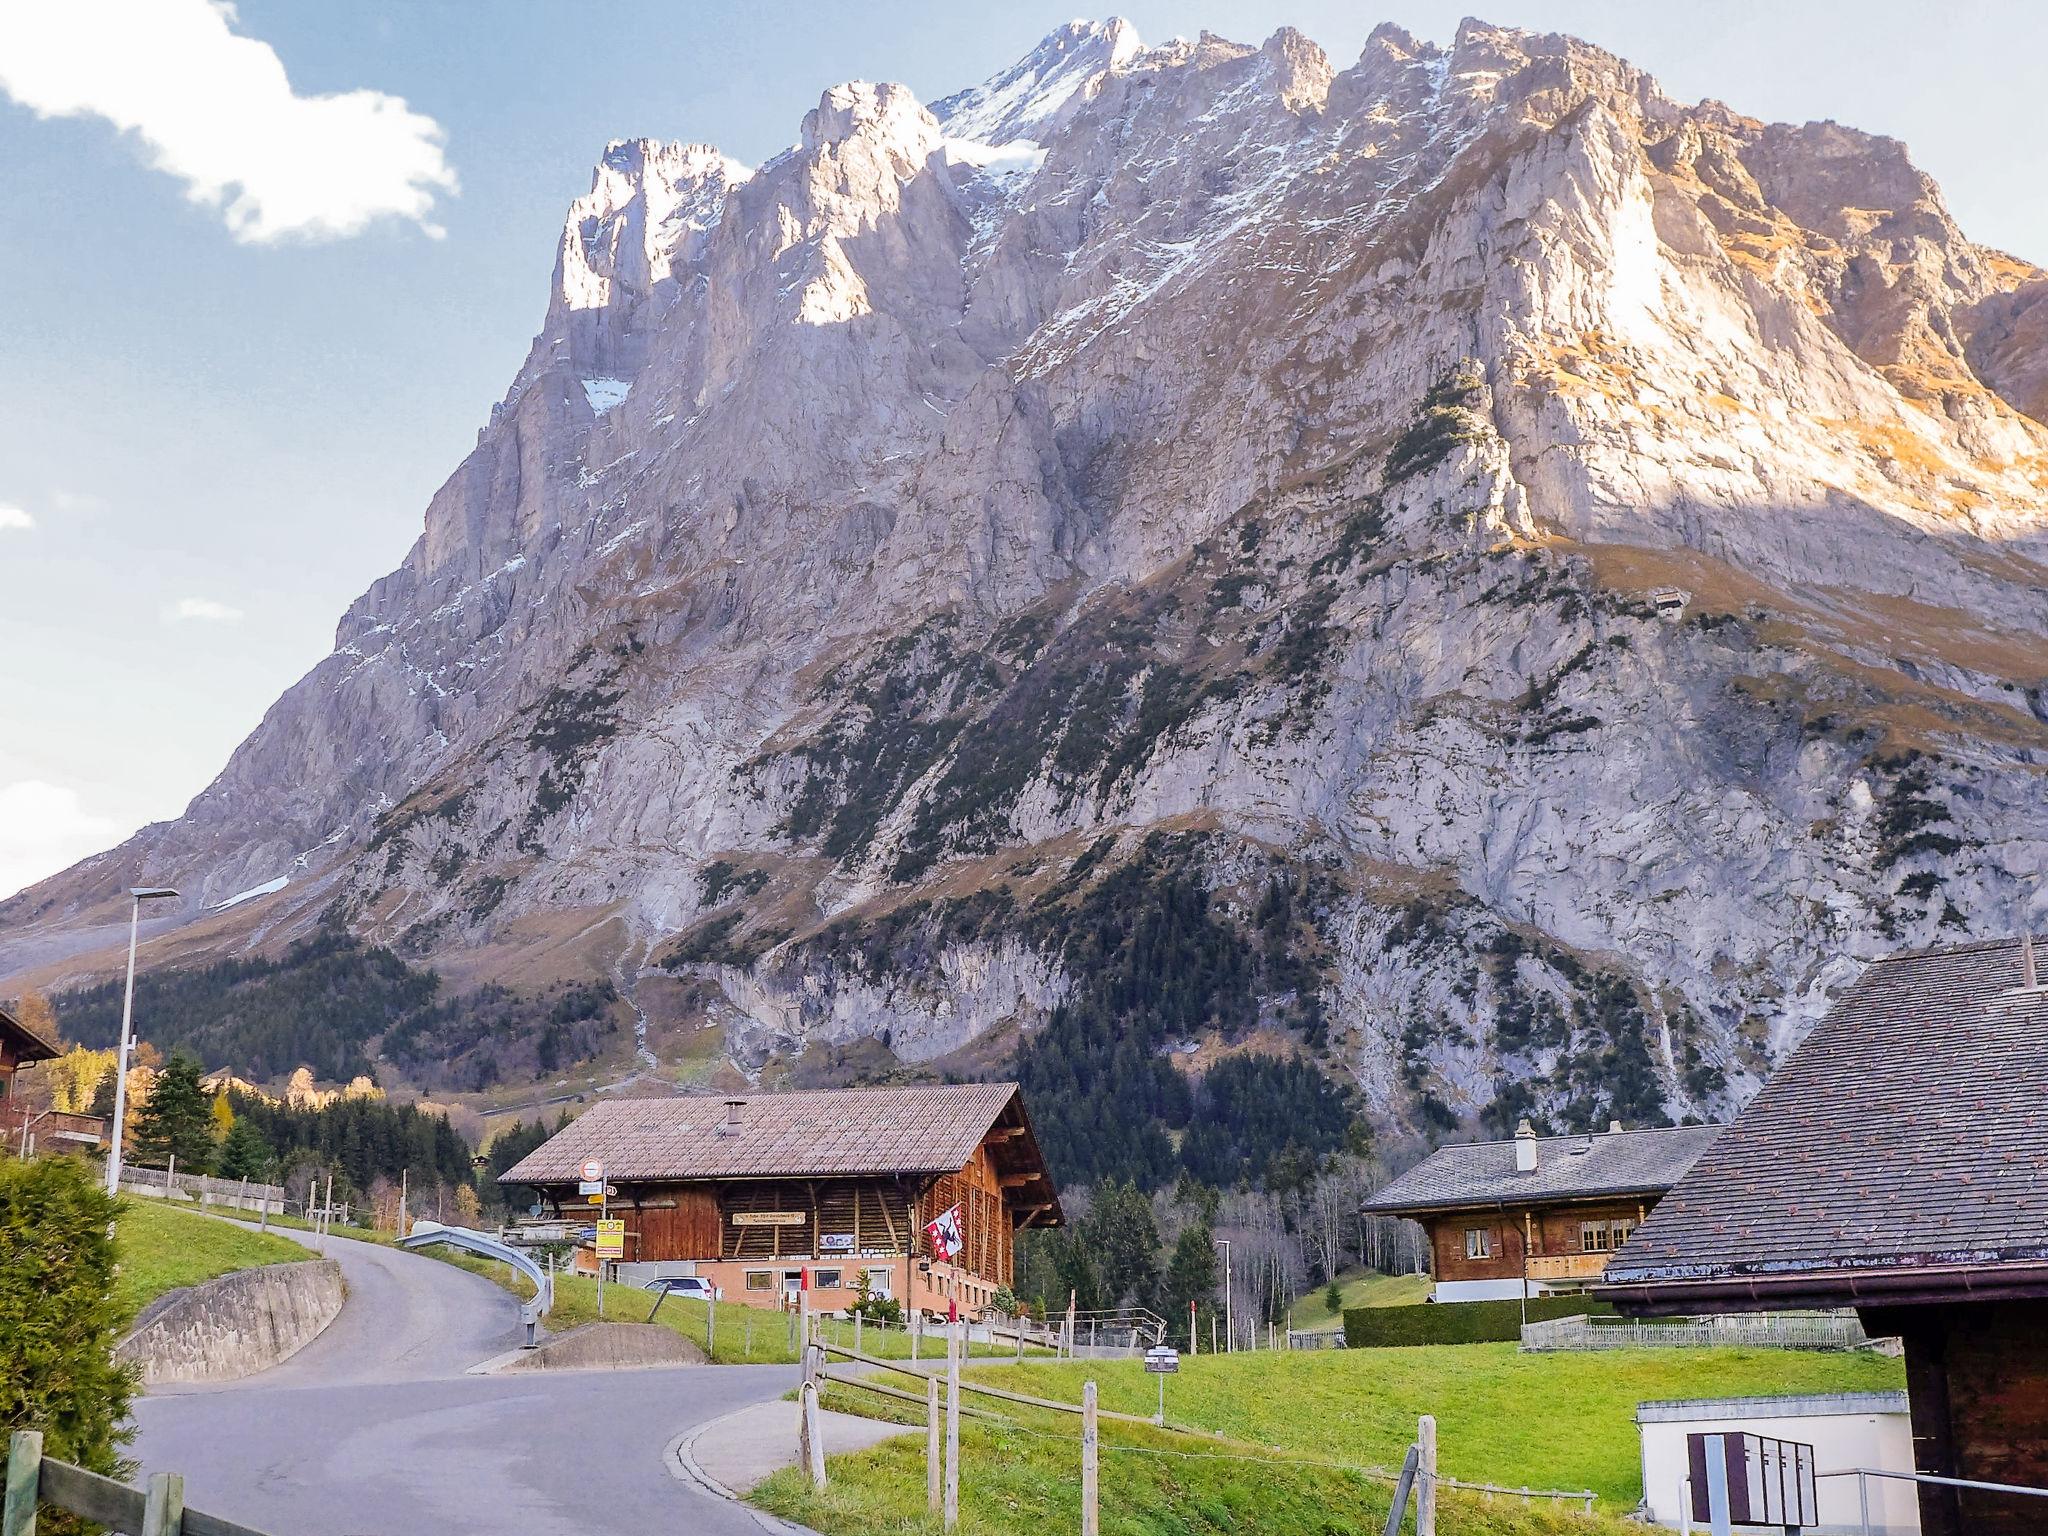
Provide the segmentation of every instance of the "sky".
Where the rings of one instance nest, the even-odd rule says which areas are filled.
[[[328,652],[339,614],[417,538],[426,501],[469,449],[540,325],[561,217],[608,139],[644,136],[708,141],[750,165],[780,151],[825,87],[852,78],[901,80],[927,102],[997,72],[1072,15],[1071,2],[792,4],[437,5],[240,0],[231,13],[207,0],[69,0],[0,14],[0,745],[0,897],[183,810],[282,691]],[[2048,200],[2040,197],[2037,62],[2048,50],[2048,5],[1962,1],[1934,11],[1902,0],[1735,0],[1685,7],[1628,0],[1502,0],[1486,20],[1579,35],[1649,68],[1676,98],[1714,97],[1769,120],[1834,119],[1905,140],[1973,238],[2048,264]],[[1420,0],[1133,3],[1121,8],[1148,44],[1209,30],[1251,43],[1293,24],[1346,66],[1379,20],[1448,42],[1465,7]]]

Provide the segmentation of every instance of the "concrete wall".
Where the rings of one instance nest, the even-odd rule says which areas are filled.
[[[1764,1399],[1731,1399],[1642,1403],[1637,1410],[1647,1513],[1652,1522],[1674,1528],[1681,1526],[1682,1493],[1688,1469],[1687,1436],[1693,1433],[1746,1433],[1813,1445],[1817,1474],[1862,1467],[1910,1473],[1913,1469],[1912,1432],[1904,1393],[1843,1393]],[[1917,1536],[1921,1529],[1913,1484],[1887,1479],[1868,1481],[1871,1536]],[[1820,1476],[1816,1483],[1820,1524],[1813,1531],[1850,1536],[1863,1531],[1856,1478]]]
[[[297,1352],[328,1326],[343,1306],[344,1288],[340,1267],[334,1260],[315,1260],[242,1270],[169,1295],[146,1311],[138,1327],[116,1347],[116,1356],[140,1365],[143,1385],[233,1380],[269,1368]]]

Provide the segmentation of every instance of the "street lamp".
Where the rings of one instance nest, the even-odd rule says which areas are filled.
[[[1234,1352],[1234,1300],[1232,1292],[1231,1267],[1231,1239],[1215,1239],[1215,1243],[1223,1248],[1224,1252],[1226,1273],[1225,1290],[1226,1313],[1225,1342],[1225,1352]]]
[[[122,1162],[125,1121],[126,1080],[132,1046],[132,1009],[140,910],[143,901],[178,897],[180,893],[172,888],[131,888],[129,892],[133,901],[131,916],[131,933],[120,1041],[117,1059],[115,1097],[111,1142],[107,1166],[107,1191],[110,1196],[118,1196]]]

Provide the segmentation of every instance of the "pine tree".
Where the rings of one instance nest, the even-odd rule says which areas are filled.
[[[249,1119],[235,1119],[220,1146],[216,1170],[221,1178],[260,1181],[266,1179],[273,1161],[272,1150],[254,1124]]]
[[[1217,1268],[1213,1231],[1206,1219],[1197,1219],[1183,1228],[1169,1258],[1162,1284],[1162,1299],[1169,1326],[1176,1327],[1187,1314],[1190,1303],[1206,1306],[1213,1304],[1217,1282]]]
[[[133,1156],[138,1163],[163,1167],[174,1156],[179,1166],[197,1174],[209,1170],[216,1150],[211,1107],[199,1080],[199,1062],[180,1052],[158,1073],[148,1101],[134,1117]]]

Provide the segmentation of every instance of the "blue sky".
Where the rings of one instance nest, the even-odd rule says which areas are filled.
[[[0,89],[0,895],[173,814],[217,772],[271,701],[331,646],[334,619],[416,536],[426,500],[471,444],[541,319],[560,218],[607,139],[640,135],[707,140],[749,164],[786,146],[823,87],[852,77],[902,80],[926,100],[991,75],[1068,17],[1069,5],[238,4],[233,31],[270,46],[299,95],[374,91],[438,126],[438,152],[398,118],[363,118],[379,153],[429,155],[410,189],[425,211],[361,218],[361,227],[251,239],[252,219],[285,217],[306,176],[269,120],[215,108],[223,93],[151,108],[204,118],[193,157],[232,165],[269,144],[275,213],[194,200],[134,136],[98,115],[40,116],[19,103],[30,88]],[[1489,21],[1568,31],[1634,59],[1683,99],[1709,95],[1771,119],[1834,118],[1905,139],[1975,238],[2048,262],[2048,200],[2040,198],[2038,59],[2048,54],[2048,6],[1742,2],[1691,8],[1614,0],[1513,0],[1490,8]],[[1253,43],[1292,23],[1346,65],[1386,18],[1447,41],[1463,7],[1408,1],[1134,4],[1122,8],[1149,43],[1205,29]],[[88,94],[137,33],[116,18],[96,28],[104,52],[73,67]],[[23,42],[0,25],[0,88]]]

